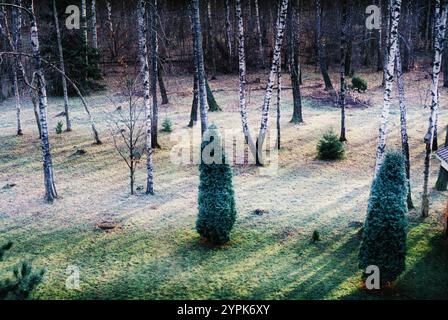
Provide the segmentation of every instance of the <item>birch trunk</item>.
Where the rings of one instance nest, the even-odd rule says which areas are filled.
[[[151,124],[152,126],[151,133],[152,135],[151,140],[151,144],[152,148],[160,148],[158,141],[158,105],[157,92],[157,88],[158,60],[158,50],[157,27],[157,22],[156,18],[157,14],[157,0],[150,0],[150,24],[151,32],[150,36],[151,40],[151,84],[152,106],[152,120]]]
[[[34,1],[32,0],[27,8],[30,12],[30,32],[31,44],[35,67],[35,71],[37,86],[39,109],[39,121],[41,129],[41,144],[43,155],[44,180],[45,188],[45,200],[51,203],[57,196],[54,180],[51,151],[47,119],[47,99],[45,79],[44,77],[40,51],[38,31],[36,20],[34,13]]]
[[[65,67],[62,44],[61,35],[59,24],[58,16],[56,4],[56,0],[53,0],[53,12],[57,39],[59,58],[59,67],[61,71],[65,74]],[[64,107],[66,122],[66,131],[72,131],[71,119],[70,121],[68,102],[68,95],[67,82],[65,76],[62,75],[61,78],[63,90],[64,100]]]
[[[387,69],[388,58],[390,55],[391,39],[390,40],[391,34],[391,21],[392,17],[391,6],[391,1],[395,1],[393,0],[385,0],[387,3],[386,10],[386,29],[384,50],[383,55],[384,55],[383,62],[383,75],[382,86],[385,86],[386,84],[387,73],[386,69]]]
[[[96,8],[96,0],[91,0],[91,18],[92,38],[92,47],[97,50],[98,50],[98,40],[97,27]]]
[[[325,90],[330,91],[335,91],[332,85],[331,80],[328,74],[328,68],[326,60],[325,52],[325,48],[322,42],[322,29],[321,31],[322,26],[321,19],[322,11],[321,2],[320,0],[316,0],[316,41],[318,54],[318,58],[321,71],[325,85]]]
[[[281,0],[276,26],[277,27],[273,56],[267,85],[263,104],[262,109],[262,115],[260,128],[256,146],[257,146],[257,164],[263,164],[263,159],[261,159],[261,152],[266,134],[268,125],[270,104],[272,96],[273,87],[276,74],[278,70],[278,66],[280,62],[280,55],[284,34],[288,4],[288,0]]]
[[[340,141],[347,141],[346,136],[345,115],[346,93],[346,88],[345,73],[346,69],[345,62],[346,64],[347,41],[346,37],[347,33],[347,20],[348,16],[347,7],[347,0],[342,0],[341,9],[341,28],[340,51],[340,87],[339,104],[341,111],[341,122]]]
[[[390,48],[388,52],[387,60],[385,68],[385,87],[383,100],[384,100],[381,117],[376,155],[375,173],[374,176],[375,178],[383,162],[386,145],[387,124],[390,106],[391,93],[392,89],[395,65],[395,59],[398,46],[398,26],[400,18],[401,6],[401,0],[394,0],[391,9],[391,19],[389,43]]]
[[[200,11],[199,0],[191,0],[192,16],[192,21],[194,33],[194,44],[196,55],[195,59],[197,60],[198,76],[198,83],[199,99],[201,122],[201,133],[203,134],[207,129],[207,100],[205,79],[204,60],[202,41],[202,35],[200,19]]]
[[[397,50],[396,59],[397,87],[399,99],[400,114],[401,136],[402,152],[405,159],[406,176],[408,180],[408,185],[407,206],[409,210],[414,208],[412,200],[411,188],[410,181],[410,154],[408,141],[407,126],[407,110],[405,97],[404,82],[403,72],[401,60],[401,56],[399,48]]]
[[[258,0],[254,0],[256,27],[257,36],[258,52],[261,65],[263,69],[265,67],[264,54],[263,46],[262,41],[261,26],[260,22],[259,5]]]
[[[193,45],[193,54],[194,74],[193,78],[194,82],[193,89],[193,98],[190,116],[190,121],[188,125],[188,127],[193,127],[197,120],[199,100],[199,84],[198,75],[199,73],[197,55],[197,49],[196,45]],[[190,13],[189,17],[190,17],[191,30],[193,39],[195,39],[195,32],[193,20],[193,16],[192,5],[190,8]]]
[[[289,26],[289,41],[288,45],[289,57],[289,68],[293,97],[293,113],[291,123],[303,123],[301,94],[300,87],[300,63],[299,59],[300,53],[300,32],[299,28],[300,22],[299,18],[300,14],[299,10],[300,6],[300,0],[292,0],[289,10],[288,22]]]
[[[150,78],[148,60],[146,36],[147,36],[147,31],[145,22],[146,2],[145,0],[138,0],[138,25],[139,47],[139,59],[140,59],[142,83],[144,95],[145,116],[146,118],[146,148],[145,148],[147,159],[146,168],[147,166],[147,177],[146,194],[154,194],[153,179],[153,168],[151,135],[152,126],[151,121],[152,123],[150,92]]]
[[[244,25],[242,9],[241,4],[241,0],[236,0],[236,12],[238,31],[238,49],[239,71],[239,106],[242,123],[243,134],[244,134],[246,143],[248,144],[251,151],[254,156],[256,151],[255,147],[249,128],[247,111],[246,94],[246,69],[245,46]]]
[[[87,9],[86,0],[81,0],[81,25],[83,41],[86,48],[88,45],[88,32],[87,27],[88,29],[87,22]]]
[[[277,131],[277,149],[281,149],[281,63],[278,64],[277,75],[277,104],[276,102],[277,108],[277,117],[276,121]]]
[[[21,102],[19,88],[18,77],[18,73],[17,71],[20,57],[15,58],[15,65],[13,69],[13,86],[16,105],[17,132],[17,135],[23,135],[22,129],[21,118]],[[20,36],[22,20],[21,15],[21,10],[17,8],[13,7],[12,10],[12,34],[14,47],[16,51],[19,51],[19,47],[21,42],[21,38]],[[14,3],[18,4],[17,5],[21,6],[21,0],[18,1]]]
[[[109,38],[111,42],[111,52],[112,58],[116,59],[117,53],[117,44],[116,46],[114,27],[112,17],[112,9],[111,2],[112,1],[108,0],[106,1],[107,15],[107,23],[109,30]]]
[[[422,217],[427,217],[429,214],[429,200],[428,187],[430,175],[430,163],[437,115],[439,102],[438,84],[441,67],[443,50],[444,48],[444,42],[447,14],[447,8],[448,4],[444,4],[442,9],[440,0],[436,0],[435,7],[435,16],[436,26],[434,44],[434,51],[431,90],[431,96],[432,100],[431,104],[428,130],[424,138],[426,146],[425,160],[424,165],[424,183],[422,199]]]
[[[211,80],[217,79],[216,78],[216,66],[215,49],[215,45],[214,24],[212,18],[212,11],[211,0],[206,0],[207,4],[206,16],[207,30],[208,52],[206,53],[210,56],[211,66]]]
[[[225,5],[226,25],[226,39],[228,54],[229,58],[229,62],[231,65],[232,61],[232,32],[230,15],[230,11],[229,0],[225,0]]]

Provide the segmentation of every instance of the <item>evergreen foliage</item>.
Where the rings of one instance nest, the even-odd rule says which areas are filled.
[[[172,123],[170,119],[169,118],[165,118],[162,124],[162,128],[161,131],[164,132],[168,132],[166,133],[172,132]]]
[[[56,124],[55,130],[56,134],[60,135],[61,133],[62,135],[63,123],[62,121],[58,121],[57,126]]]
[[[364,92],[366,91],[368,87],[367,82],[366,80],[360,77],[353,77],[352,80],[352,87],[353,89],[358,91],[359,92]]]
[[[318,151],[317,158],[320,160],[339,160],[344,158],[345,152],[344,145],[339,139],[337,135],[331,131],[327,131],[319,141],[317,145],[317,153]]]
[[[98,51],[92,47],[84,45],[81,35],[79,33],[64,32],[62,38],[62,44],[63,50],[65,71],[67,76],[78,86],[83,95],[87,95],[95,91],[100,91],[105,89],[105,85],[100,82],[103,78],[99,66],[99,61],[100,57]],[[47,78],[47,89],[50,95],[63,96],[63,88],[61,80],[61,74],[50,69]],[[44,54],[49,54],[53,57],[58,57],[56,36],[52,36],[48,45],[43,44],[42,49]],[[73,87],[68,82],[68,94],[72,96],[78,95]]]
[[[214,124],[205,132],[201,148],[200,180],[198,200],[199,212],[196,224],[196,228],[199,234],[206,240],[213,244],[218,245],[224,244],[230,240],[230,234],[236,218],[236,212],[233,187],[232,182],[232,172],[230,166],[225,161],[225,156],[218,131]],[[215,152],[222,153],[221,162],[218,160],[214,162],[207,161],[205,154],[213,157]]]
[[[37,271],[33,271],[31,264],[27,262],[22,262],[20,265],[15,267],[13,271],[13,277],[1,280],[0,281],[0,300],[8,299],[17,300],[21,300],[28,299],[33,291],[39,284],[41,282],[45,272],[45,270],[41,269]],[[6,251],[8,251],[12,246],[12,242],[8,242],[7,244],[0,247],[0,261],[1,261]]]
[[[390,152],[386,154],[385,159],[372,185],[368,206],[368,210],[364,228],[362,242],[359,253],[359,268],[365,271],[368,265],[375,265],[379,267],[381,283],[385,283],[395,281],[400,274],[405,270],[405,266],[407,226],[407,217],[406,219],[407,207],[406,201],[407,195],[407,182],[405,170],[405,160],[402,154],[398,152]],[[367,275],[363,273],[363,279]]]

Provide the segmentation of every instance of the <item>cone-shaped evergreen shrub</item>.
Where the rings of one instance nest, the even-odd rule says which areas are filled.
[[[372,185],[368,206],[368,210],[364,228],[362,242],[359,254],[359,266],[364,272],[369,265],[376,265],[380,271],[380,277],[381,283],[392,282],[405,270],[406,242],[406,236],[407,220],[406,216],[407,208],[406,200],[407,196],[407,183],[404,158],[400,152],[390,152],[386,154],[385,159]],[[364,280],[367,275],[363,273]]]
[[[352,80],[352,87],[353,89],[358,91],[359,92],[364,92],[367,90],[368,86],[366,80],[360,77],[353,77]]]
[[[229,164],[225,163],[225,157],[218,131],[214,124],[204,133],[203,141],[201,145],[202,157],[200,168],[200,180],[198,200],[199,212],[196,224],[196,229],[201,236],[208,241],[216,245],[224,244],[230,240],[229,235],[236,218],[236,213],[233,186],[232,183],[232,172]],[[211,161],[212,158],[217,161]]]
[[[345,153],[344,145],[339,139],[337,135],[331,131],[325,133],[318,143],[317,148],[317,153],[318,151],[317,158],[320,160],[338,160],[343,158]]]
[[[6,299],[21,300],[28,299],[33,291],[38,285],[42,280],[45,270],[42,269],[37,271],[33,271],[32,265],[27,262],[22,262],[20,265],[15,267],[13,271],[13,278],[9,278],[0,280],[0,300]],[[0,261],[1,261],[6,251],[8,251],[11,247],[13,243],[10,242],[0,247]]]
[[[208,81],[206,81],[206,85],[207,101],[209,107],[209,111],[213,112],[216,111],[221,111],[221,109],[217,103],[215,99],[211,89],[209,85]]]

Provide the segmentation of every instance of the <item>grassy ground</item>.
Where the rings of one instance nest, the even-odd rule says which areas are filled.
[[[357,254],[360,240],[357,227],[350,227],[353,221],[363,222],[372,176],[382,97],[382,90],[375,85],[382,82],[379,73],[364,74],[372,88],[359,97],[372,103],[370,108],[352,108],[347,111],[347,157],[344,161],[330,163],[315,160],[317,140],[327,129],[339,129],[339,109],[315,98],[316,92],[324,96],[319,75],[309,70],[303,86],[305,123],[297,126],[289,123],[292,113],[291,90],[284,90],[282,122],[283,133],[278,172],[273,176],[259,176],[251,166],[234,168],[234,183],[238,215],[231,242],[222,248],[209,248],[200,244],[196,230],[198,171],[195,165],[177,166],[170,163],[170,135],[160,134],[162,149],[155,152],[155,196],[146,196],[141,191],[131,197],[128,188],[128,171],[113,147],[106,128],[107,113],[115,108],[103,93],[88,98],[105,144],[93,146],[88,121],[78,100],[73,99],[72,112],[75,131],[56,136],[53,129],[58,119],[54,116],[62,110],[61,99],[49,99],[49,116],[56,185],[61,198],[51,205],[43,202],[43,192],[41,154],[32,113],[28,103],[23,110],[25,136],[15,137],[13,100],[2,103],[0,115],[0,187],[8,183],[16,183],[16,187],[0,190],[0,241],[14,240],[15,245],[3,265],[9,271],[19,260],[26,259],[49,270],[34,296],[40,299],[95,299],[99,298],[192,299],[224,298],[261,299],[354,299],[401,298],[448,299],[448,247],[440,237],[443,227],[440,221],[447,193],[431,192],[431,217],[423,221],[419,218],[424,152],[422,141],[427,124],[428,110],[423,108],[425,92],[429,84],[422,71],[407,75],[408,90],[413,199],[418,209],[409,213],[409,228],[407,268],[394,289],[382,294],[373,294],[360,289],[360,273],[357,267]],[[174,133],[187,128],[191,98],[191,78],[178,76],[166,79],[172,103],[160,109],[160,122],[167,116],[173,121]],[[241,128],[238,107],[238,77],[222,76],[209,85],[225,90],[214,94],[223,111],[208,115],[221,129]],[[250,93],[250,122],[253,128],[258,128],[263,91],[252,86]],[[399,111],[395,99],[390,116],[388,148],[399,148]],[[81,289],[66,290],[66,269],[70,264],[80,267]],[[122,228],[112,232],[97,231],[95,225],[104,218],[120,222]],[[446,124],[445,92],[442,92],[442,106],[439,128]],[[438,161],[432,160],[431,187],[437,178]],[[145,173],[142,165],[137,175],[137,185],[144,185]],[[321,233],[321,242],[310,243],[314,229]],[[82,156],[70,156],[80,147],[88,152]],[[252,214],[255,209],[266,209],[269,213],[260,216]],[[270,124],[276,124],[272,111]],[[113,91],[108,93],[118,99]]]

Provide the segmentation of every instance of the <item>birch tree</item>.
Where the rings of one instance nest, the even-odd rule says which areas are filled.
[[[277,149],[281,149],[281,89],[281,63],[278,64],[277,75],[277,96],[276,94],[277,102],[276,100],[277,112],[276,124],[277,130]]]
[[[200,107],[201,129],[202,135],[207,129],[207,109],[208,107],[207,102],[206,87],[205,80],[204,59],[202,41],[202,35],[200,17],[200,9],[199,0],[191,0],[192,20],[194,35],[195,58],[197,62],[198,73],[198,83],[199,103]]]
[[[216,79],[216,67],[215,48],[215,44],[214,25],[212,17],[212,9],[211,0],[206,0],[207,9],[206,12],[207,35],[207,39],[208,49],[207,53],[209,56],[211,63],[211,78],[212,80]]]
[[[146,192],[148,194],[154,194],[153,179],[153,162],[151,137],[152,125],[152,116],[150,94],[150,78],[148,60],[146,36],[147,36],[147,31],[145,22],[146,6],[146,0],[138,0],[138,26],[139,48],[139,56],[141,68],[140,74],[142,78],[142,83],[144,95],[145,118],[146,118],[145,124],[146,132],[145,150],[147,158],[146,167],[147,171]]]
[[[385,67],[385,88],[383,98],[383,105],[380,124],[376,155],[375,173],[374,176],[376,176],[383,162],[386,145],[387,123],[389,114],[391,94],[393,83],[395,64],[395,59],[398,46],[398,26],[400,18],[401,8],[401,0],[393,0],[391,14],[390,34],[389,41],[389,46],[387,60]]]
[[[241,0],[236,0],[236,11],[238,34],[238,49],[239,71],[239,106],[242,124],[243,133],[245,137],[245,141],[249,146],[254,156],[255,156],[254,143],[252,137],[250,133],[248,119],[247,111],[246,94],[246,67],[245,46],[244,25],[242,9],[241,4]]]
[[[39,121],[41,129],[41,144],[43,155],[44,181],[45,187],[45,198],[48,202],[52,202],[58,196],[56,190],[54,179],[52,160],[47,119],[47,97],[45,80],[44,76],[40,50],[38,30],[36,19],[34,12],[34,0],[31,0],[28,6],[28,10],[30,14],[30,36],[35,68],[35,75],[37,83],[37,87],[39,106]]]
[[[257,164],[263,164],[261,157],[260,159],[261,152],[268,127],[269,113],[270,106],[275,77],[278,71],[278,66],[280,62],[280,56],[281,48],[283,40],[286,21],[286,17],[288,6],[288,0],[282,0],[280,4],[276,25],[276,33],[274,49],[272,61],[267,85],[262,108],[262,112],[261,123],[259,133],[257,140]]]
[[[225,0],[225,6],[226,26],[226,41],[229,59],[229,63],[231,63],[233,54],[232,53],[232,26],[230,16],[230,11],[229,0]]]
[[[114,26],[112,18],[112,7],[111,2],[110,0],[106,0],[107,18],[107,23],[109,31],[110,47],[112,58],[116,59],[117,53],[117,43],[116,45]]]
[[[21,112],[21,102],[19,89],[18,74],[17,69],[18,71],[18,66],[20,57],[15,58],[15,66],[13,69],[13,86],[16,105],[17,132],[17,135],[22,135]],[[21,33],[22,17],[21,10],[13,6],[12,11],[12,28],[13,46],[17,52],[18,51],[21,43]],[[21,0],[15,1],[14,3],[21,7]]]
[[[193,97],[191,110],[190,115],[190,121],[187,127],[193,127],[196,122],[197,122],[198,116],[199,94],[199,84],[198,75],[199,73],[197,55],[197,48],[195,44],[193,46],[193,62],[194,66],[193,87]],[[194,13],[192,4],[190,2],[189,15],[193,42],[195,42],[195,30],[193,21],[193,17]]]
[[[300,33],[299,29],[300,23],[300,15],[299,11],[300,5],[300,0],[291,0],[289,9],[288,18],[289,41],[288,42],[288,54],[289,58],[288,61],[289,65],[288,65],[291,82],[293,97],[293,113],[291,123],[303,123],[302,108],[302,103],[300,87]]]
[[[158,72],[158,51],[157,28],[157,0],[151,0],[149,9],[150,15],[150,25],[151,31],[150,35],[151,43],[151,84],[152,106],[152,115],[151,144],[152,148],[160,148],[158,141],[158,109],[157,88],[157,84],[158,80],[157,76]]]
[[[264,53],[262,41],[261,26],[260,22],[259,5],[258,0],[254,0],[255,17],[257,38],[258,50],[259,57],[261,66],[264,68],[265,64],[264,59]]]
[[[398,46],[396,57],[397,86],[399,100],[400,116],[400,127],[402,151],[405,161],[406,176],[408,181],[408,186],[407,205],[409,210],[414,208],[412,200],[410,180],[410,154],[408,141],[407,126],[407,109],[405,97],[404,81],[402,64],[401,59],[401,54]]]
[[[96,0],[91,0],[91,19],[92,39],[92,47],[97,50],[98,50],[98,40],[97,27],[96,8]]]
[[[332,83],[328,73],[328,68],[326,60],[325,52],[325,48],[322,42],[322,24],[321,20],[322,12],[321,0],[315,0],[316,12],[316,41],[319,64],[325,85],[325,90],[330,91],[334,91]]]
[[[347,0],[342,0],[341,9],[341,27],[340,50],[340,85],[339,106],[341,110],[341,122],[340,141],[347,141],[346,135],[345,116],[346,92],[346,88],[345,73],[346,69],[345,62],[346,64],[347,44],[347,21],[348,17],[347,6]]]
[[[436,0],[435,7],[435,19],[436,23],[434,45],[434,50],[431,89],[431,103],[428,129],[424,139],[426,147],[424,166],[424,182],[422,198],[422,212],[421,210],[422,217],[427,217],[429,214],[429,199],[428,188],[430,173],[430,162],[433,145],[436,122],[439,104],[439,97],[438,84],[442,61],[442,56],[444,48],[444,43],[447,15],[448,2],[441,7],[441,0]]]
[[[87,15],[87,7],[86,0],[81,0],[81,28],[82,32],[83,42],[86,48],[88,45],[88,34]]]
[[[53,0],[53,11],[55,27],[56,32],[58,49],[59,59],[59,67],[61,71],[65,74],[65,67],[61,35],[59,24],[58,14],[57,11],[56,0]],[[66,131],[71,131],[72,127],[69,112],[69,106],[68,96],[67,81],[64,75],[61,75],[61,79],[62,83],[64,100],[64,109],[66,121]]]

